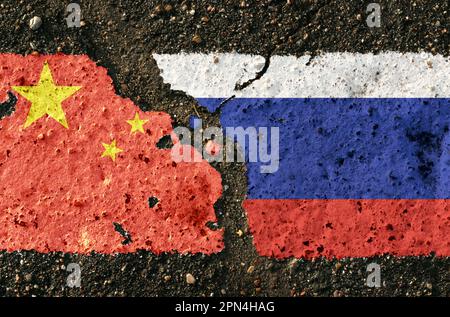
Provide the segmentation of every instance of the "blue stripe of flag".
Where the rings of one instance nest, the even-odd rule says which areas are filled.
[[[280,127],[280,166],[278,171],[272,174],[260,174],[260,166],[266,163],[248,163],[249,199],[444,199],[450,198],[450,138],[449,134],[450,110],[450,99],[445,98],[397,98],[345,98],[341,99],[319,98],[310,99],[272,98],[239,98],[228,101],[221,111],[221,123],[223,127]],[[200,98],[199,102],[213,112],[223,99],[211,98]]]

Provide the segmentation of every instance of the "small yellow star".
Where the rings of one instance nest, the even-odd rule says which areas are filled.
[[[123,152],[123,150],[117,147],[116,144],[116,140],[112,140],[111,144],[102,143],[102,144],[105,149],[105,151],[103,152],[101,157],[109,157],[114,161],[115,161],[117,152],[118,153]]]
[[[56,86],[53,79],[49,66],[46,61],[43,67],[38,84],[35,86],[14,86],[11,88],[32,103],[25,123],[24,124],[24,128],[28,127],[43,116],[48,115],[57,121],[66,128],[68,128],[68,124],[62,106],[62,102],[81,88],[81,86]]]
[[[144,133],[144,130],[143,125],[149,120],[141,120],[137,111],[133,120],[127,120],[126,122],[131,125],[131,133],[137,132],[138,131]]]

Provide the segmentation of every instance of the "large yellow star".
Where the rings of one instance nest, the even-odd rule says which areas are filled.
[[[143,125],[149,120],[141,120],[137,111],[133,120],[127,120],[126,122],[131,125],[131,133],[138,131],[144,133],[144,130]]]
[[[102,143],[102,144],[105,149],[105,151],[103,152],[101,157],[109,157],[114,161],[115,161],[117,152],[118,153],[123,152],[123,150],[117,147],[116,144],[116,140],[112,140],[111,144]]]
[[[56,86],[54,82],[50,69],[47,63],[44,64],[38,84],[35,86],[14,86],[11,88],[32,103],[25,123],[24,124],[24,128],[29,127],[34,122],[44,116],[47,115],[53,118],[66,128],[68,128],[68,124],[62,106],[62,102],[81,88],[81,86]]]

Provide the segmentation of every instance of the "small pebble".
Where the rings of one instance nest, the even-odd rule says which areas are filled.
[[[197,34],[195,34],[192,39],[192,42],[196,44],[200,44],[202,41],[201,37]]]
[[[293,270],[296,266],[298,262],[298,259],[295,258],[293,259],[292,260],[288,262],[288,268],[291,270]]]
[[[187,275],[186,273],[186,282],[191,285],[195,284],[196,280],[194,276],[192,274],[188,273]]]
[[[164,11],[167,12],[171,12],[173,8],[173,6],[169,4],[168,4],[164,6]]]
[[[31,281],[32,277],[32,275],[31,274],[27,274],[25,275],[25,279],[27,282]]]
[[[255,269],[256,268],[252,265],[248,267],[247,272],[249,274],[253,273]]]
[[[154,13],[156,14],[160,14],[162,11],[161,7],[162,6],[158,5],[154,8]]]
[[[36,16],[35,16],[29,21],[29,25],[30,29],[34,31],[35,30],[39,29],[42,24],[42,19],[40,17]]]
[[[333,293],[333,297],[342,297],[342,293],[338,290],[335,290]]]

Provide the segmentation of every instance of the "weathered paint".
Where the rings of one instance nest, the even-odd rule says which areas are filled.
[[[398,256],[408,256],[427,255],[434,251],[437,256],[450,256],[450,200],[407,200],[403,199],[393,200],[378,199],[344,200],[289,200],[245,200],[244,206],[249,216],[249,222],[255,245],[262,256],[315,258],[322,256],[329,258],[360,257],[367,257],[385,254],[392,254]]]
[[[244,204],[257,251],[262,255],[280,257],[361,257],[387,253],[399,255],[419,255],[433,253],[450,256],[450,213],[447,200],[450,196],[450,135],[449,131],[450,111],[449,59],[440,55],[386,52],[378,54],[326,53],[311,60],[309,56],[272,56],[269,67],[263,77],[241,90],[235,90],[242,82],[242,74],[235,69],[242,68],[247,78],[253,78],[262,67],[260,56],[233,54],[196,54],[154,55],[162,71],[163,78],[173,89],[182,90],[193,96],[211,112],[216,111],[223,101],[228,100],[221,108],[221,123],[223,127],[278,127],[280,131],[280,168],[273,174],[261,174],[260,167],[266,163],[248,163],[248,196]]]
[[[236,90],[236,87],[255,77],[264,67],[264,60],[263,56],[232,53],[218,53],[202,54],[192,53],[170,54],[153,54],[165,82],[170,83],[173,90],[181,90],[196,98],[227,98],[232,96],[244,98],[421,98],[450,97],[450,85],[448,85],[448,75],[450,71],[449,57],[427,53],[412,53],[384,52],[377,54],[368,54],[338,52],[322,54],[313,58],[307,55],[298,57],[273,55],[269,66],[263,77],[241,90]]]
[[[14,111],[0,119],[0,249],[11,251],[16,250],[56,251],[86,253],[93,251],[102,253],[131,252],[142,249],[157,253],[177,251],[181,253],[214,253],[223,249],[222,230],[212,231],[205,224],[216,221],[213,205],[221,194],[221,175],[205,161],[197,163],[173,163],[169,149],[160,149],[155,145],[162,137],[172,133],[171,117],[163,112],[142,112],[132,101],[116,95],[106,69],[98,66],[86,56],[55,55],[51,56],[24,56],[3,53],[0,57],[0,101],[6,101],[12,86],[37,86],[45,61],[49,65],[56,86],[82,86],[80,90],[61,103],[69,125],[67,129],[57,121],[46,115],[24,128],[31,102],[19,95]],[[115,161],[109,156],[101,157],[105,150],[104,144],[111,145],[114,140],[121,152],[115,151]],[[144,132],[135,124],[135,132],[129,122],[137,117],[147,121],[143,123]],[[126,238],[115,230],[120,226],[131,239]],[[158,203],[149,207],[151,197],[157,198]]]

